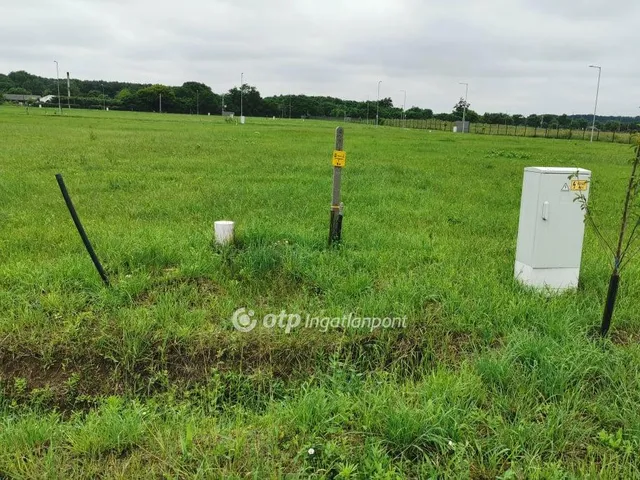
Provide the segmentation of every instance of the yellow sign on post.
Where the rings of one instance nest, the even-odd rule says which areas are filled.
[[[588,180],[571,180],[571,182],[570,187],[571,191],[586,191],[588,187]]]
[[[346,151],[334,150],[333,152],[332,161],[332,165],[335,167],[343,168],[346,164]]]

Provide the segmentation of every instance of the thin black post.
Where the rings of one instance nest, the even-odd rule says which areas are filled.
[[[330,218],[329,241],[329,245],[340,241],[343,217],[343,211],[344,205],[340,202],[341,186],[341,177],[342,169],[345,165],[346,161],[346,154],[343,149],[344,143],[344,131],[342,127],[337,127],[335,134],[335,148],[332,161],[333,169],[333,183],[332,200]]]
[[[609,288],[601,325],[601,336],[605,337],[609,330],[618,291],[620,270],[622,267],[622,262],[633,239],[634,231],[629,238],[626,247],[624,245],[625,234],[628,226],[629,215],[633,207],[634,196],[633,192],[637,183],[636,176],[640,162],[640,146],[636,148],[636,153],[626,194],[624,207],[618,240],[617,247],[614,253],[614,267],[610,281]]]
[[[616,301],[620,278],[619,273],[615,270],[610,279],[609,288],[602,320],[600,333],[602,337],[606,336],[609,330]]]
[[[72,219],[91,258],[97,270],[105,285],[109,287],[109,280],[90,242],[78,216],[76,212],[63,180],[62,176],[59,172],[55,176],[68,209],[71,215]]]

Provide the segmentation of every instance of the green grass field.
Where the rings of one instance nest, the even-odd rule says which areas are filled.
[[[61,116],[3,106],[0,117],[0,478],[519,478],[628,478],[640,476],[640,351],[638,347],[640,262],[633,263],[623,279],[610,340],[594,341],[608,284],[608,260],[592,231],[586,232],[580,288],[576,292],[550,297],[521,288],[512,278],[523,170],[524,166],[577,166],[593,170],[591,200],[607,236],[615,235],[633,153],[629,146],[576,141],[469,135],[346,124],[347,165],[343,173],[344,228],[341,247],[327,248],[334,124],[296,120],[249,119],[245,126],[224,123],[219,117],[76,111]],[[238,307],[254,309],[257,316],[283,311],[322,316],[407,316],[406,329],[267,329],[259,326],[248,334],[234,330],[230,318]],[[110,289],[103,286],[73,226],[53,175],[62,173],[82,221],[112,280]],[[212,245],[213,220],[235,220],[237,245],[222,248]]]

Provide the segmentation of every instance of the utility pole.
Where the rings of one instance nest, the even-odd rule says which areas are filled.
[[[404,98],[402,110],[402,114],[403,128],[406,128],[406,115],[405,111],[406,103],[406,90],[401,90],[401,92],[404,92]]]
[[[162,113],[162,95],[160,92],[159,97],[159,113]]]
[[[200,91],[196,90],[196,103],[197,115],[199,115],[199,92]]]
[[[56,74],[57,82],[58,102],[58,113],[61,114],[61,104],[60,91],[59,72],[59,68],[58,61],[54,60],[54,62],[56,65]]]
[[[367,96],[367,107],[366,122],[367,126],[369,123],[369,96]]]
[[[68,106],[69,111],[70,109],[70,81],[69,72],[67,72],[67,88]]]
[[[241,100],[241,116],[240,123],[242,124],[244,120],[243,111],[243,91],[244,89],[243,84],[244,86],[243,79],[243,73],[241,73],[241,84],[240,88]]]
[[[468,89],[468,83],[462,82],[458,82],[462,85],[465,85],[465,97],[463,110],[462,125],[462,133],[465,133],[465,127],[466,111],[467,107]]]
[[[596,65],[589,65],[590,68],[597,68],[598,70],[598,77],[596,95],[595,99],[595,103],[592,126],[590,142],[593,142],[594,133],[595,129],[596,116],[598,100],[601,75],[601,67]]]
[[[381,79],[378,83],[377,97],[376,108],[376,127],[378,126],[379,122],[379,106],[380,88],[380,84],[382,83]]]

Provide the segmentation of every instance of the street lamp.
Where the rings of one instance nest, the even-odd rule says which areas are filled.
[[[241,73],[241,85],[240,89],[241,97],[241,115],[240,122],[242,125],[243,121],[243,73]]]
[[[406,115],[405,111],[406,101],[406,90],[401,90],[399,91],[404,92],[404,99],[403,103],[402,112],[403,128],[406,128]]]
[[[599,88],[601,75],[601,67],[596,65],[589,65],[589,68],[597,68],[598,70],[598,77],[596,94],[593,118],[591,133],[590,142],[593,142],[593,138],[594,134],[596,117],[597,108],[599,92]]]
[[[380,90],[380,86],[382,82],[381,79],[378,83],[377,93],[376,112],[376,127],[378,126],[379,122],[379,104]]]
[[[459,82],[460,83],[458,84],[465,85],[465,97],[463,109],[462,126],[462,133],[465,133],[466,129],[465,128],[465,123],[467,104],[468,90],[469,84],[464,82]]]
[[[367,96],[367,105],[366,103],[367,108],[366,119],[366,123],[368,126],[369,122],[369,96]]]
[[[56,74],[57,82],[58,100],[58,104],[59,108],[58,109],[58,113],[61,114],[61,102],[60,93],[59,74],[59,68],[58,61],[54,60],[54,62],[56,65]]]

